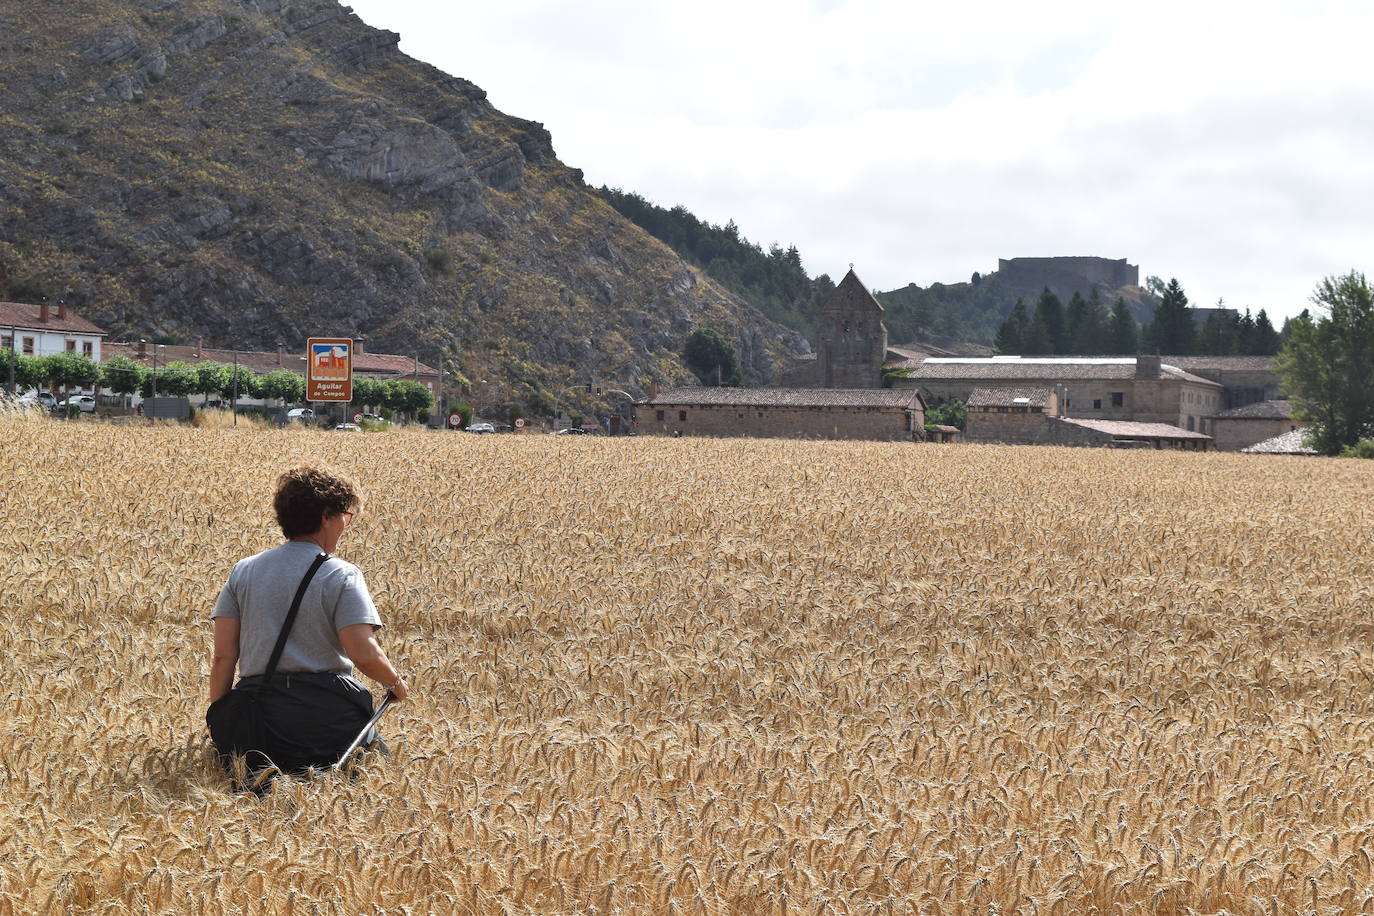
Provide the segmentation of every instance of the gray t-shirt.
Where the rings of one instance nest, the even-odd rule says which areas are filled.
[[[320,550],[313,542],[287,541],[281,545],[236,563],[210,617],[224,617],[240,619],[238,672],[242,678],[264,673],[299,583]],[[331,672],[351,674],[354,667],[342,647],[337,631],[351,625],[365,623],[381,628],[381,621],[360,571],[352,564],[332,556],[318,569],[307,590],[277,668],[281,672]]]

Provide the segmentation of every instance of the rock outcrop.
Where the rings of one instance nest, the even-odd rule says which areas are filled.
[[[129,0],[91,4],[80,17],[58,17],[49,0],[12,0],[0,13],[0,83],[8,87],[0,134],[0,270],[12,296],[59,295],[118,337],[167,335],[251,347],[296,343],[311,333],[367,336],[370,347],[445,358],[456,372],[497,385],[512,399],[536,400],[575,382],[596,378],[634,391],[651,379],[677,383],[689,377],[678,356],[684,336],[707,322],[734,336],[748,379],[766,383],[780,364],[807,347],[801,336],[774,325],[614,212],[557,155],[544,125],[497,112],[481,88],[404,56],[395,34],[371,28],[334,0]]]

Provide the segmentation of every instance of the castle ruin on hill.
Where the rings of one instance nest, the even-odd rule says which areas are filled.
[[[1024,257],[998,260],[998,273],[1003,280],[1013,285],[1030,288],[1077,289],[1086,281],[1090,285],[1116,289],[1125,286],[1139,286],[1139,266],[1128,264],[1125,258],[1115,260],[1098,257]]]

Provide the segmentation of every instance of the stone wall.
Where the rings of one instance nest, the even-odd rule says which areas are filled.
[[[1046,415],[1041,409],[1007,408],[969,409],[966,414],[964,434],[966,441],[973,442],[1013,444],[1041,444],[1049,440],[1045,421]]]
[[[899,408],[873,407],[813,407],[809,408],[727,405],[669,405],[664,407],[642,406],[636,407],[636,429],[641,434],[734,437],[845,439],[888,441],[912,441],[924,427],[924,413],[919,409],[909,411]]]
[[[1298,429],[1301,424],[1290,418],[1240,418],[1218,418],[1213,421],[1215,445],[1218,451],[1237,451],[1265,440]]]

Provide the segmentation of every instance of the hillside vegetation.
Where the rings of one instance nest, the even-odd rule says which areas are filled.
[[[74,6],[35,0],[10,0],[0,10],[0,297],[61,297],[118,337],[205,339],[207,344],[269,348],[313,334],[367,336],[372,349],[415,353],[433,364],[444,356],[465,379],[488,378],[521,396],[595,378],[637,388],[648,378],[686,379],[678,354],[687,332],[709,322],[735,339],[747,378],[766,382],[778,358],[805,348],[798,335],[774,324],[620,216],[557,157],[544,127],[494,110],[481,88],[400,54],[396,34],[372,29],[334,0],[98,0]]]
[[[0,421],[0,475],[28,484],[0,491],[5,676],[0,691],[0,912],[200,914],[515,913],[1357,913],[1374,904],[1369,608],[1374,569],[1370,462],[1109,450],[651,438],[593,439],[104,426]],[[383,724],[396,753],[353,783],[325,779],[283,786],[265,801],[229,796],[201,731],[212,603],[233,561],[277,542],[268,507],[273,477],[290,463],[326,462],[357,477],[365,501],[339,552],[362,567],[388,626],[380,635],[414,692]]]
[[[602,186],[600,193],[622,214],[777,323],[797,331],[815,344],[819,306],[835,285],[826,272],[810,279],[803,268],[801,253],[794,244],[785,249],[775,242],[765,251],[760,244],[750,241],[732,220],[722,227],[700,220],[684,206],[660,207],[637,193]],[[1044,290],[993,273],[974,275],[968,282],[936,283],[924,288],[912,284],[887,292],[873,290],[885,310],[884,320],[892,344],[919,342],[958,347],[968,344],[992,346],[1018,300],[1033,304]],[[1147,312],[1153,305],[1140,290],[1113,291],[1128,296],[1134,312]],[[1084,297],[1094,293],[1094,284],[1084,279],[1079,290]]]

